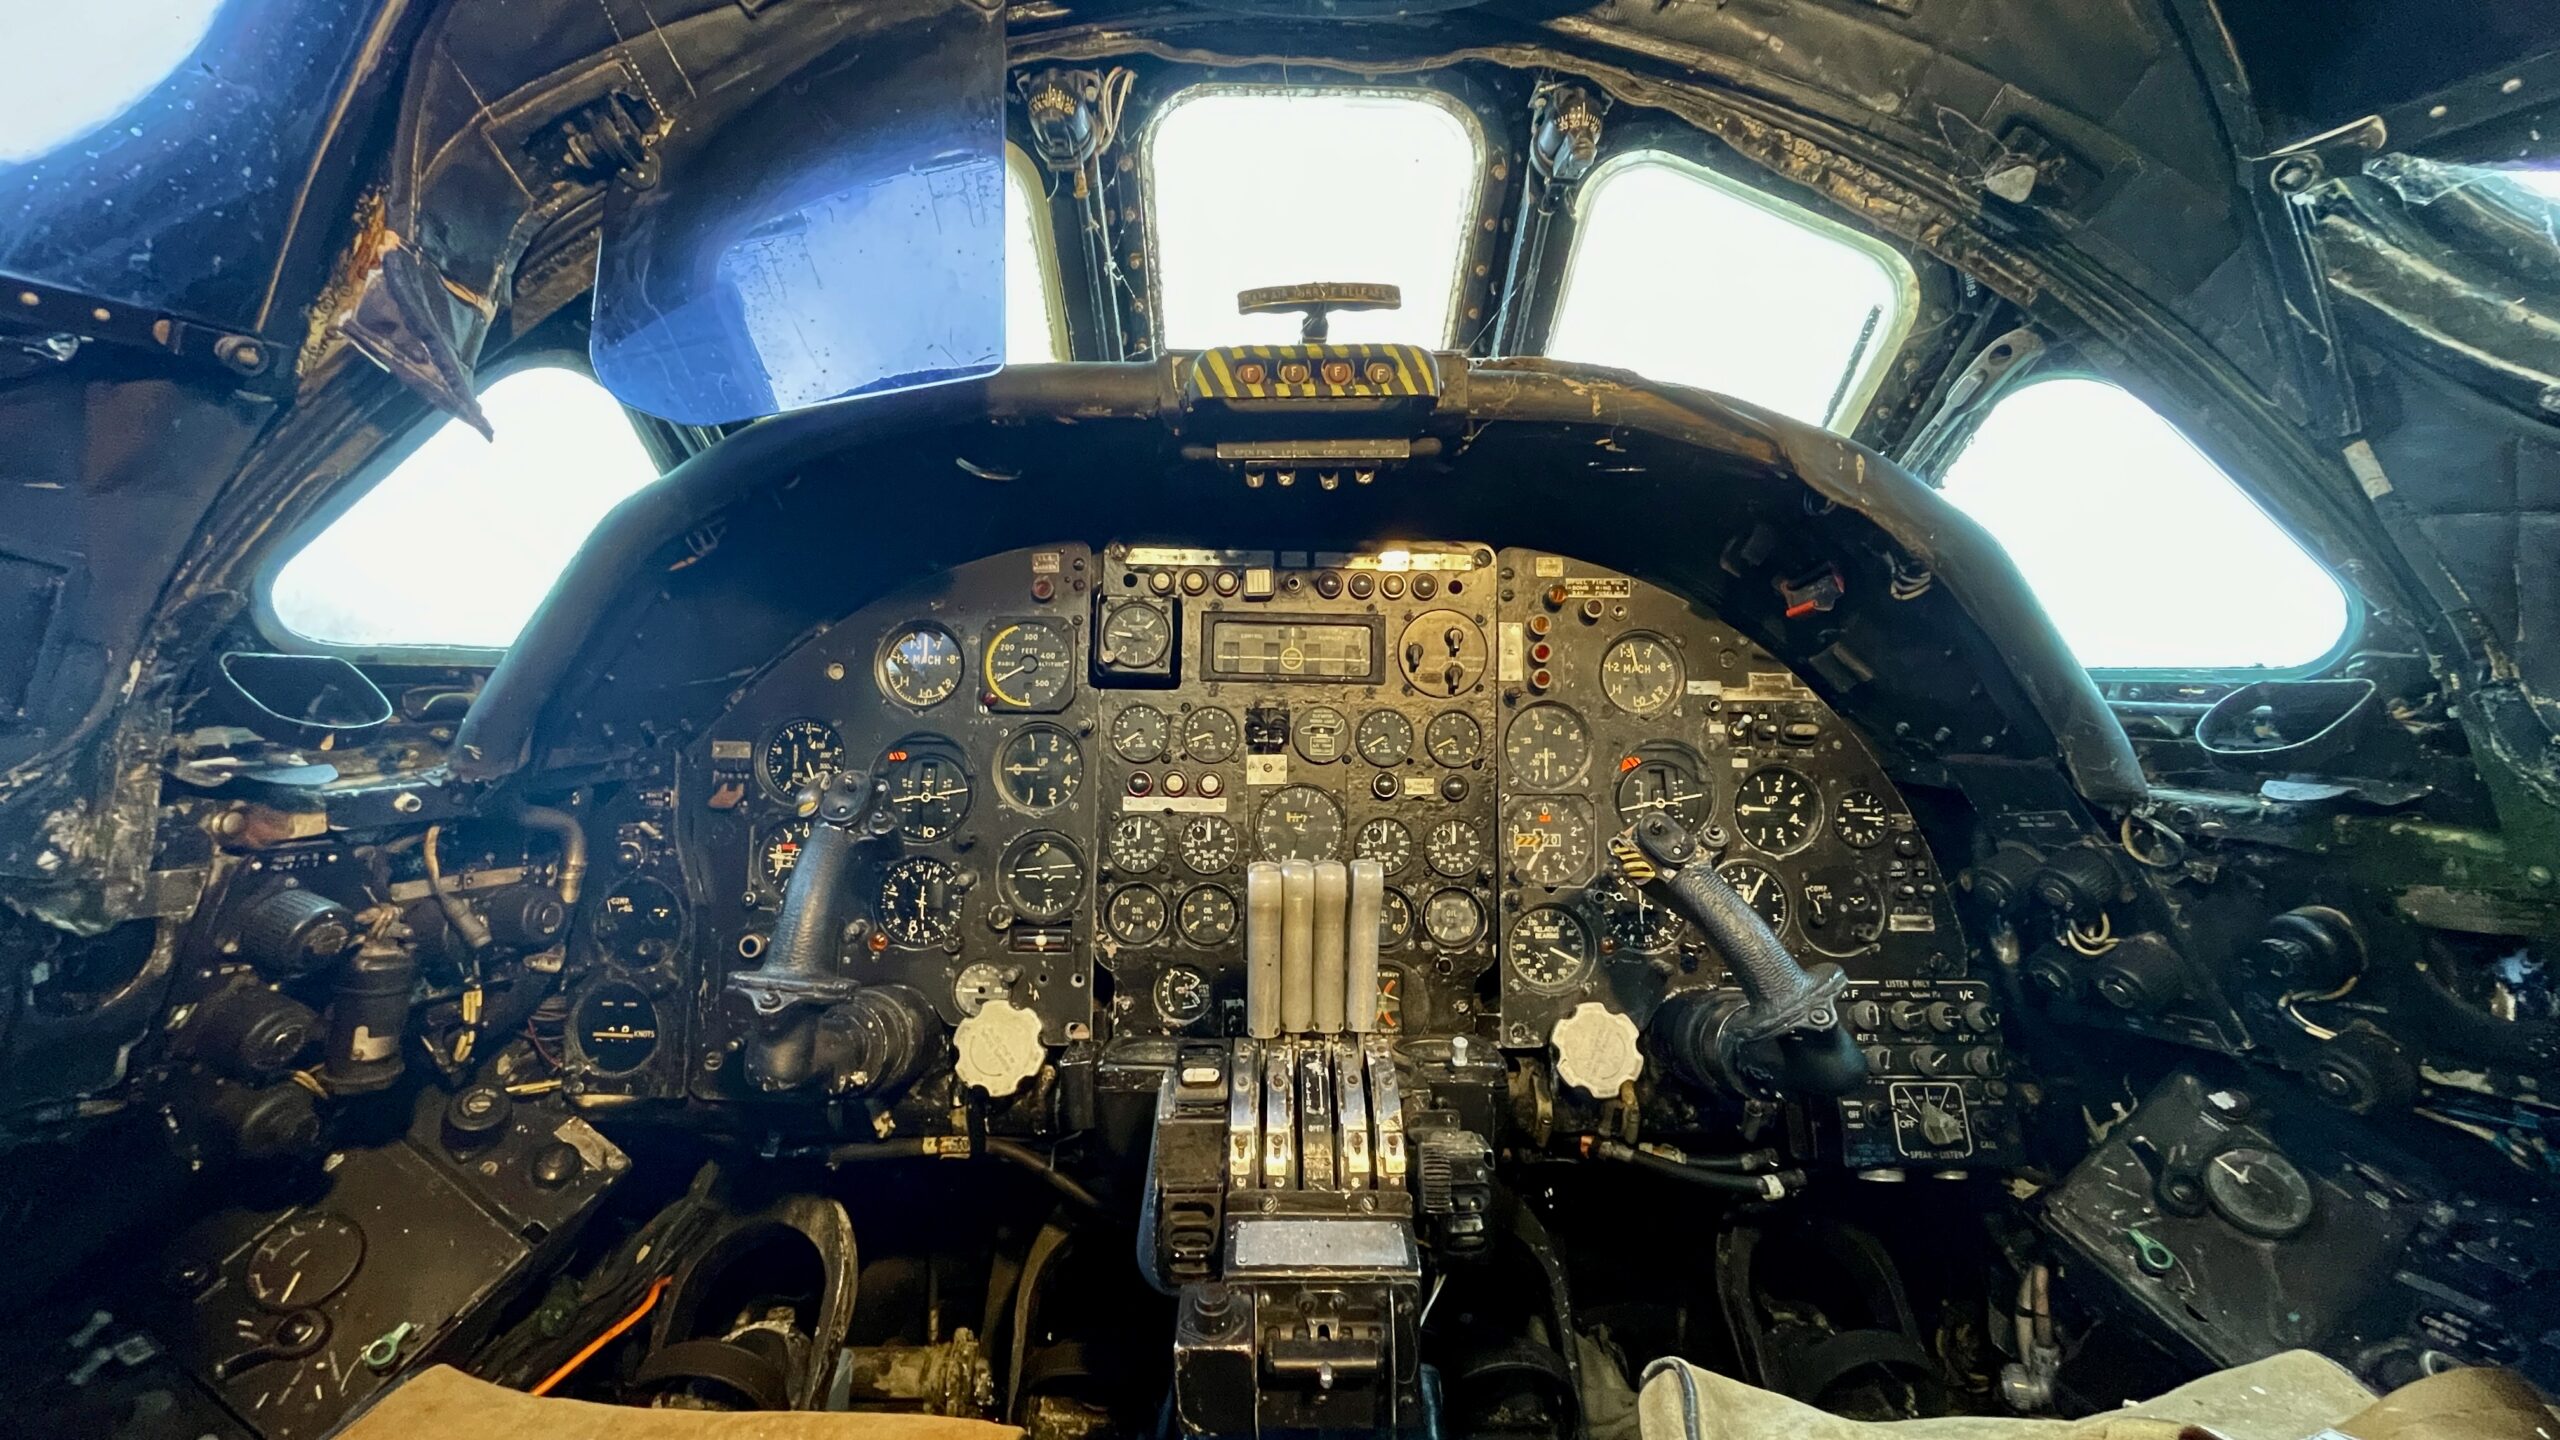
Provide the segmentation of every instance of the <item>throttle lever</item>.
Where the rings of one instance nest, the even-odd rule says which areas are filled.
[[[1733,987],[1676,993],[1657,1011],[1650,1029],[1674,1071],[1702,1086],[1723,1084],[1763,1098],[1845,1094],[1867,1079],[1867,1062],[1850,1035],[1840,1001],[1848,979],[1836,964],[1802,965],[1761,916],[1719,873],[1693,836],[1674,817],[1658,812],[1644,816],[1610,843],[1610,856],[1626,881],[1653,894],[1715,945],[1726,960]]]

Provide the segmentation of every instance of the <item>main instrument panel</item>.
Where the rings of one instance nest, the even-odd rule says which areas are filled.
[[[589,923],[600,955],[572,1006],[588,1086],[735,1099],[753,1093],[725,1062],[724,977],[759,960],[810,827],[810,787],[848,768],[880,779],[881,837],[860,847],[843,962],[861,982],[911,986],[954,1027],[999,999],[1036,1017],[1044,1047],[1124,1036],[1223,1036],[1243,1029],[1247,867],[1257,861],[1375,861],[1383,872],[1374,1030],[1536,1047],[1575,1009],[1594,1002],[1641,1025],[1671,990],[1720,982],[1722,959],[1675,916],[1612,876],[1608,838],[1650,811],[1672,812],[1720,854],[1719,869],[1802,958],[1836,960],[1863,982],[1960,977],[1964,953],[1938,870],[1901,796],[1857,735],[1768,653],[1670,592],[1558,554],[1422,543],[1350,554],[1132,545],[1027,549],[974,561],[857,611],[770,664],[679,760],[668,873],[627,876]],[[665,974],[676,949],[699,959]],[[691,1056],[662,1053],[687,1034]]]

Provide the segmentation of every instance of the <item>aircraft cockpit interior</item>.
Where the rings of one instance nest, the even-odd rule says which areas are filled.
[[[0,96],[0,1248],[0,1396],[13,1434],[122,1440],[1327,1437],[1415,1440],[2502,1440],[2551,1434],[2560,1363],[2560,681],[2560,25],[2510,0],[2306,13],[2270,0],[1729,0],[1580,6],[1567,0],[109,0],[0,15],[18,97]]]

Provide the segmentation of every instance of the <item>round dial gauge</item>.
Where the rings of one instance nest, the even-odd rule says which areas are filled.
[[[1771,855],[1784,855],[1802,848],[1812,839],[1822,820],[1822,801],[1814,783],[1798,771],[1780,765],[1755,770],[1740,783],[1733,800],[1733,823],[1744,841]]]
[[[1403,892],[1391,887],[1382,890],[1379,929],[1381,949],[1397,949],[1409,943],[1415,931],[1415,916],[1412,902]]]
[[[354,1278],[366,1254],[365,1236],[352,1221],[332,1213],[303,1214],[282,1222],[257,1245],[247,1261],[244,1278],[246,1291],[255,1303],[278,1312],[304,1310],[328,1300]]]
[[[1410,755],[1415,737],[1412,723],[1398,711],[1381,709],[1368,712],[1358,723],[1354,739],[1356,751],[1368,764],[1382,768],[1390,768],[1402,764]]]
[[[1046,621],[1021,621],[999,626],[987,639],[982,668],[990,709],[1039,710],[1054,708],[1066,697],[1072,684],[1075,661],[1073,648],[1064,630]]]
[[[681,936],[684,920],[681,902],[670,887],[659,881],[643,876],[628,877],[599,900],[594,921],[595,936],[602,947],[618,953],[635,954],[649,960],[661,959]]]
[[[1481,933],[1483,926],[1483,912],[1480,904],[1471,893],[1453,888],[1437,891],[1426,903],[1422,919],[1425,931],[1434,942],[1444,948],[1457,949],[1472,943]]]
[[[1551,888],[1582,883],[1590,877],[1596,853],[1596,828],[1589,806],[1578,797],[1525,797],[1514,801],[1505,813],[1505,852],[1510,866],[1526,881]]]
[[[992,1001],[1010,997],[1011,985],[1001,967],[985,962],[977,962],[964,967],[954,979],[953,996],[955,1005],[964,1016],[976,1016]]]
[[[1621,947],[1640,954],[1653,955],[1665,954],[1677,947],[1686,933],[1686,924],[1678,914],[1649,896],[1639,887],[1631,887],[1610,914],[1610,933]]]
[[[1169,919],[1169,908],[1162,893],[1151,885],[1127,885],[1115,891],[1106,905],[1105,920],[1113,936],[1127,945],[1151,945],[1165,934]]]
[[[1159,607],[1141,600],[1112,604],[1102,625],[1100,659],[1103,665],[1142,669],[1158,666],[1171,646],[1172,632],[1169,619]]]
[[[1871,878],[1849,867],[1830,867],[1803,878],[1799,930],[1815,948],[1834,954],[1853,953],[1872,943],[1881,932],[1885,917],[1880,893]]]
[[[969,812],[973,786],[960,755],[946,745],[908,742],[884,755],[887,788],[885,797],[902,835],[913,841],[930,842],[950,835]]]
[[[1133,704],[1120,711],[1113,721],[1109,733],[1109,743],[1120,758],[1134,764],[1152,763],[1166,755],[1171,739],[1171,721],[1162,711],[1145,704]]]
[[[1459,711],[1446,711],[1437,715],[1427,724],[1424,736],[1425,750],[1437,764],[1451,768],[1461,768],[1474,764],[1482,752],[1482,729],[1470,714]]]
[[[1022,917],[1039,923],[1058,920],[1073,912],[1083,888],[1083,859],[1070,841],[1059,835],[1036,832],[1018,839],[1005,854],[1002,866],[1002,886],[1005,897]]]
[[[1199,885],[1185,892],[1178,905],[1175,920],[1179,932],[1184,940],[1196,946],[1213,947],[1224,945],[1233,938],[1238,922],[1238,909],[1234,898],[1224,888],[1214,885]]]
[[[883,876],[878,895],[878,919],[881,931],[893,943],[909,948],[925,948],[947,942],[958,925],[960,889],[956,872],[944,861],[927,857],[910,857],[891,866]]]
[[[579,998],[569,1025],[581,1056],[605,1074],[622,1075],[639,1069],[653,1057],[659,1046],[658,1020],[654,1004],[639,986],[623,980],[608,980],[589,989]]]
[[[1525,708],[1512,723],[1504,747],[1505,767],[1514,785],[1549,791],[1580,781],[1590,761],[1590,739],[1582,719],[1571,710],[1559,704],[1543,703]]]
[[[1666,641],[1648,634],[1632,634],[1620,639],[1604,653],[1601,668],[1602,690],[1612,702],[1632,715],[1649,716],[1667,709],[1680,695],[1684,674],[1680,657]]]
[[[1106,862],[1115,870],[1130,874],[1141,874],[1155,870],[1167,858],[1171,843],[1163,824],[1153,816],[1127,815],[1114,822],[1106,842]]]
[[[816,719],[802,719],[785,723],[766,740],[761,753],[760,771],[772,792],[787,798],[843,769],[845,753],[841,736],[833,726]]]
[[[1262,853],[1271,860],[1327,860],[1335,857],[1343,837],[1343,815],[1336,801],[1313,786],[1293,785],[1280,788],[1263,805],[1254,822],[1255,838]]]
[[[1219,815],[1194,816],[1183,824],[1179,842],[1181,857],[1187,867],[1200,874],[1224,873],[1235,865],[1240,857],[1241,845],[1239,834],[1233,823]]]
[[[1773,932],[1783,932],[1791,910],[1790,898],[1783,884],[1774,873],[1765,867],[1750,861],[1734,860],[1717,866],[1717,874],[1727,881],[1761,917]]]
[[[1084,759],[1074,739],[1064,729],[1046,724],[1026,726],[1007,739],[997,757],[998,786],[1007,800],[1024,810],[1039,814],[1056,809],[1072,798],[1081,786]]]
[[[1232,713],[1219,707],[1202,707],[1193,710],[1185,717],[1181,729],[1183,752],[1193,762],[1205,764],[1223,763],[1234,754],[1240,743],[1240,727]]]
[[[1885,802],[1871,790],[1859,789],[1841,797],[1833,807],[1833,830],[1844,843],[1857,848],[1868,848],[1880,843],[1888,835],[1890,812]]]
[[[768,830],[757,848],[757,863],[764,880],[777,891],[784,887],[797,864],[803,847],[812,832],[814,823],[810,818],[784,821]]]
[[[1667,814],[1691,830],[1704,822],[1712,811],[1712,798],[1698,767],[1680,754],[1649,746],[1630,758],[1636,763],[1622,769],[1614,800],[1620,822],[1631,825],[1653,813]]]
[[[894,634],[883,646],[875,666],[879,687],[893,699],[915,709],[927,709],[950,698],[963,680],[965,664],[959,643],[948,631],[936,625],[919,624]]]
[[[1436,823],[1429,833],[1424,846],[1425,858],[1433,871],[1451,878],[1461,878],[1475,874],[1485,859],[1482,839],[1476,828],[1464,821],[1452,819]]]
[[[1184,1026],[1199,1020],[1209,1010],[1212,998],[1210,982],[1200,971],[1187,966],[1169,966],[1159,973],[1153,988],[1153,1002],[1159,1016],[1167,1025]]]
[[[1355,837],[1354,858],[1375,860],[1380,864],[1384,873],[1391,876],[1401,873],[1412,861],[1415,845],[1411,832],[1400,820],[1382,817],[1365,822]]]
[[[1512,927],[1508,955],[1514,976],[1527,988],[1543,993],[1558,993],[1580,983],[1590,971],[1595,948],[1591,934],[1580,918],[1557,906],[1543,906],[1524,912]]]
[[[1376,1028],[1380,1034],[1397,1034],[1404,1030],[1404,976],[1399,968],[1383,965],[1379,970],[1376,1000]]]
[[[2289,1158],[2264,1147],[2241,1146],[2219,1152],[2206,1166],[2201,1180],[2209,1202],[2235,1227],[2266,1239],[2286,1239],[2308,1228],[2316,1212],[2316,1194],[2309,1179]]]
[[[1455,610],[1433,609],[1415,616],[1404,628],[1397,643],[1397,662],[1407,684],[1420,694],[1435,697],[1456,697],[1474,689],[1487,673],[1488,650],[1484,632],[1473,619]]]
[[[1319,705],[1297,712],[1291,727],[1293,747],[1301,758],[1312,764],[1329,764],[1341,758],[1350,739],[1350,723],[1341,711],[1331,706]]]

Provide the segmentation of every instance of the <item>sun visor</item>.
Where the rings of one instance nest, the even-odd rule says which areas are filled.
[[[591,341],[595,374],[625,404],[684,425],[738,422],[845,397],[984,375],[998,368],[1004,351],[1004,39],[1000,12],[936,1],[885,8],[878,28],[779,78],[760,76],[755,94],[690,115],[662,148],[655,174],[616,184],[607,199]]]

